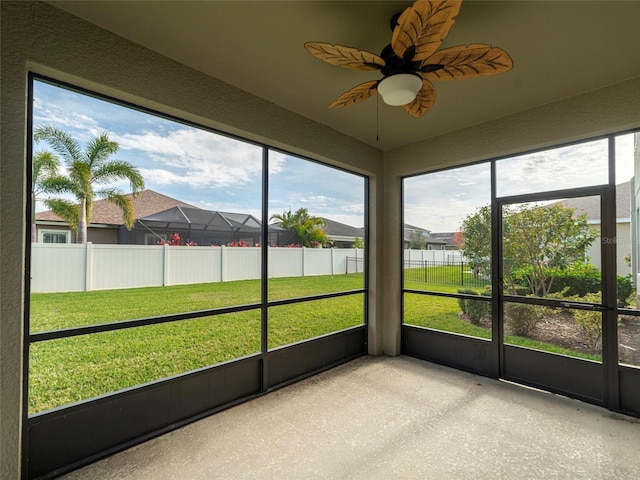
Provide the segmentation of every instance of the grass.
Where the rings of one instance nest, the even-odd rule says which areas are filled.
[[[452,287],[456,289],[463,288],[475,288],[481,290],[486,286],[490,285],[490,281],[478,277],[474,277],[468,266],[462,267],[459,265],[411,268],[404,270],[405,285],[410,282],[413,286],[408,288],[423,290],[428,289],[435,290],[435,286],[447,288]]]
[[[29,413],[37,412],[259,352],[261,334],[260,309],[35,343],[30,346]],[[71,293],[32,294],[30,308],[32,332],[37,332],[245,304],[258,303],[260,299],[260,281],[253,280],[222,283]],[[269,349],[275,348],[361,324],[364,320],[363,295],[346,296],[272,307],[268,311]],[[406,294],[404,307],[405,323],[487,339],[491,338],[491,330],[467,322],[457,315],[460,310],[456,299],[443,297]],[[269,298],[273,300],[363,288],[362,274],[269,279]],[[599,360],[598,356],[584,354],[522,337],[506,337],[507,343],[555,353]],[[405,281],[405,288],[455,293],[461,286]]]
[[[239,305],[256,303],[260,302],[260,280],[247,280],[221,283],[209,283],[163,287],[152,287],[129,289],[60,293],[35,293],[31,295],[30,313],[31,333],[37,332],[104,323]],[[344,275],[269,279],[268,288],[270,300],[290,298],[362,288],[363,284],[362,274],[348,274]]]
[[[34,343],[30,346],[29,413],[37,412],[259,352],[261,333],[260,309],[254,310]],[[259,302],[259,280],[222,283],[74,293],[33,294],[31,302],[31,331],[35,332],[130,319]],[[269,308],[269,349],[274,348],[362,324],[364,319],[363,295],[352,295]],[[362,288],[362,274],[349,275],[274,279],[269,281],[269,293],[272,300]]]
[[[490,329],[472,324],[459,317],[460,309],[456,299],[444,297],[412,294],[405,294],[404,307],[404,323],[428,328],[486,339],[491,339],[492,335]],[[598,361],[603,361],[601,356],[581,352],[561,347],[551,343],[537,341],[526,337],[516,336],[505,336],[505,342],[509,344],[564,355]],[[442,292],[457,292],[458,287],[447,285],[435,285],[429,284],[427,289]],[[404,287],[412,289],[418,289],[407,282]]]

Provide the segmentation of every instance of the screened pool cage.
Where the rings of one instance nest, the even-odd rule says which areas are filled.
[[[137,220],[134,228],[130,231],[122,230],[123,243],[136,244],[158,244],[170,239],[171,235],[178,234],[182,244],[192,243],[199,246],[220,246],[240,243],[247,246],[259,246],[262,241],[262,222],[251,214],[220,212],[186,207],[176,206],[171,208],[145,217]],[[268,225],[268,244],[272,246],[281,246],[296,243],[296,235],[293,231],[284,229],[275,225]]]

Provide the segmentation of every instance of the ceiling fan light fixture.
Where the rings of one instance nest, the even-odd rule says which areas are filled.
[[[386,104],[393,106],[402,106],[410,103],[415,99],[417,94],[422,87],[423,83],[422,78],[416,74],[408,73],[400,73],[386,77],[380,81],[376,89]]]

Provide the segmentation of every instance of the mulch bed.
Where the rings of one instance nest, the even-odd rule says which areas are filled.
[[[592,348],[589,341],[580,327],[570,314],[550,314],[541,319],[528,337],[534,340],[554,344],[561,347],[584,353],[602,355],[601,342],[599,342],[596,351]],[[640,366],[640,317],[628,316],[621,315],[618,327],[619,362],[633,365]],[[490,319],[483,319],[479,325],[485,328],[491,328]],[[505,329],[505,335],[512,335],[508,323]],[[459,313],[460,317],[468,321],[465,315]]]

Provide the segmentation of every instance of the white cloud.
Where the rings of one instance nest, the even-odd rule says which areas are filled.
[[[180,128],[163,134],[153,131],[138,133],[129,133],[113,136],[123,151],[128,151],[130,155],[139,158],[140,169],[145,178],[160,185],[183,184],[198,188],[208,186],[223,187],[249,183],[262,176],[262,151],[260,147],[202,130],[191,128]],[[270,167],[274,172],[282,168],[284,158],[271,158]],[[149,160],[143,162],[143,157]]]
[[[502,160],[497,162],[497,185],[498,195],[507,195],[557,190],[605,183],[607,182],[608,150],[606,139],[542,151]]]

